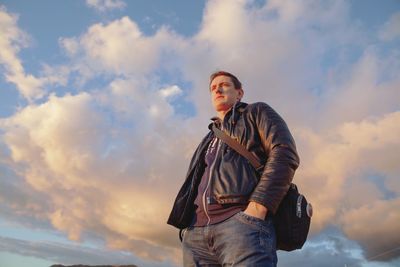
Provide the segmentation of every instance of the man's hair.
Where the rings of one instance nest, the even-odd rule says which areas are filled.
[[[224,71],[216,71],[210,75],[210,79],[209,86],[210,88],[211,83],[216,77],[221,76],[226,76],[230,77],[234,85],[235,89],[242,89],[242,85],[238,78],[234,75],[228,72]]]

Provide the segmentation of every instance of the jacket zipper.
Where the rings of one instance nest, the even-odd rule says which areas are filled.
[[[221,143],[222,142],[218,139],[217,138],[218,145],[217,143],[217,148],[214,160],[210,168],[208,180],[208,182],[203,194],[203,204],[204,210],[208,220],[207,223],[207,225],[209,225],[211,220],[207,211],[207,207],[208,201],[206,203],[206,194],[210,185],[211,179],[211,178],[215,164],[217,159],[218,153]]]

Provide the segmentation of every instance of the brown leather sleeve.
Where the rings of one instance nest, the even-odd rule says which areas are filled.
[[[296,150],[296,146],[293,138],[285,122],[271,107],[264,103],[257,103],[252,111],[252,115],[255,116],[253,121],[257,124],[258,131],[267,159],[259,181],[248,201],[253,201],[261,204],[267,207],[270,212],[275,213],[281,201],[285,195],[293,178],[295,171],[299,165],[299,158]]]

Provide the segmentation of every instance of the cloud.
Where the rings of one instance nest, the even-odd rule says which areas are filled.
[[[168,87],[160,90],[161,97],[162,96],[166,98],[171,97],[172,97],[176,95],[182,94],[182,90],[177,85],[173,85],[173,86]]]
[[[98,11],[103,12],[110,10],[117,9],[123,9],[126,7],[126,3],[124,1],[118,0],[86,0],[86,5],[91,8],[93,8]]]
[[[125,17],[106,23],[96,23],[80,36],[58,39],[70,62],[64,73],[77,72],[66,82],[69,87],[79,83],[79,93],[51,94],[41,103],[30,103],[11,116],[0,121],[4,152],[1,156],[3,166],[16,171],[20,180],[13,186],[1,178],[0,183],[16,193],[12,198],[3,197],[2,209],[15,220],[31,219],[36,213],[39,223],[47,222],[73,240],[84,240],[87,235],[104,239],[110,248],[130,251],[140,258],[166,261],[180,256],[177,232],[165,224],[172,202],[185,174],[190,157],[201,138],[207,131],[208,118],[212,113],[208,91],[208,74],[217,69],[225,69],[237,74],[244,84],[245,102],[262,101],[269,103],[285,118],[295,137],[302,162],[294,180],[316,208],[312,228],[312,237],[324,236],[326,229],[333,226],[340,228],[344,239],[329,239],[326,244],[311,246],[298,257],[316,260],[328,257],[335,263],[353,262],[350,251],[338,249],[346,244],[346,238],[357,242],[369,258],[398,245],[400,240],[393,234],[399,214],[398,153],[400,146],[397,136],[400,131],[399,94],[399,79],[400,63],[394,50],[382,54],[379,43],[371,46],[367,36],[354,22],[349,14],[349,3],[345,1],[304,1],[302,5],[288,1],[271,1],[260,7],[251,1],[208,1],[199,31],[192,36],[184,37],[163,26],[152,35],[144,35],[135,21]],[[185,100],[197,110],[193,116],[182,116],[177,107]],[[35,195],[34,208],[25,206],[25,200]],[[94,88],[87,81],[101,79],[102,85]],[[387,260],[400,256],[396,251],[378,260]],[[44,76],[49,77],[59,72],[50,68]],[[355,56],[348,56],[351,49],[361,51]],[[337,255],[343,255],[342,259],[334,260]],[[324,252],[326,246],[334,249]]]
[[[42,81],[30,74],[26,74],[20,60],[17,56],[17,54],[21,47],[26,46],[28,41],[28,35],[21,30],[16,26],[18,17],[15,15],[7,13],[5,7],[1,5],[0,10],[0,64],[2,64],[5,69],[5,77],[7,81],[15,84],[22,95],[29,99],[39,98],[43,96]]]
[[[114,264],[121,265],[134,264],[138,266],[160,266],[158,267],[167,266],[171,266],[171,263],[145,262],[129,254],[119,251],[111,251],[100,248],[91,248],[80,245],[73,245],[54,242],[29,241],[18,239],[3,237],[0,236],[0,250],[24,255],[34,257],[43,258],[53,262],[56,264],[78,264],[101,265]]]
[[[18,19],[17,15],[8,13],[4,6],[0,6],[0,65],[2,65],[5,70],[4,75],[6,81],[15,84],[20,94],[29,101],[31,101],[42,98],[45,94],[45,86],[51,84],[65,84],[65,72],[63,77],[53,72],[52,75],[46,75],[42,77],[37,77],[31,74],[26,73],[21,61],[17,55],[21,48],[28,46],[30,38],[27,33],[18,28],[17,23]],[[48,74],[51,68],[48,66],[44,66],[44,72]]]
[[[132,87],[133,81],[119,80],[112,83],[109,91],[96,95],[85,93],[61,97],[51,96],[48,101],[40,105],[29,105],[13,116],[2,121],[2,129],[5,130],[4,141],[8,146],[13,162],[20,165],[20,171],[25,180],[21,182],[20,187],[33,189],[38,196],[43,197],[52,204],[41,206],[41,219],[50,222],[54,228],[66,233],[71,240],[81,240],[85,232],[104,238],[112,248],[131,251],[144,258],[164,260],[176,251],[177,236],[165,223],[175,187],[169,180],[175,176],[183,178],[187,152],[194,150],[190,132],[186,136],[185,129],[177,126],[179,122],[172,119],[174,113],[164,94],[165,88],[151,92]],[[18,207],[24,211],[20,218],[33,216],[35,210],[22,208],[11,203],[8,207],[16,212]],[[118,122],[109,118],[119,116]],[[171,166],[169,159],[177,163]],[[129,102],[130,108],[124,104]],[[7,202],[13,202],[10,198]]]
[[[360,249],[355,242],[350,241],[336,231],[329,229],[321,233],[321,235],[314,239],[308,241],[301,251],[285,252],[278,252],[279,266],[285,267],[286,266],[322,266],[326,267],[347,266],[357,267],[362,266],[364,260],[360,254]]]
[[[366,204],[356,209],[351,210],[342,217],[343,223],[343,228],[346,233],[351,239],[358,240],[365,250],[368,257],[372,257],[376,260],[387,260],[399,255],[400,251],[400,239],[392,234],[397,231],[400,217],[398,210],[400,203],[400,198],[386,200],[376,200],[371,204]],[[356,224],[353,222],[360,222],[358,221],[369,222],[362,224]],[[371,225],[375,225],[378,227],[371,227]]]
[[[206,110],[203,103],[208,102],[208,92],[201,88],[207,88],[207,82],[204,78],[199,80],[199,74],[206,76],[211,72],[217,69],[225,69],[235,73],[240,73],[243,80],[246,100],[251,101],[267,100],[273,106],[279,105],[281,113],[294,117],[293,112],[289,112],[295,104],[298,117],[292,121],[302,121],[311,114],[320,100],[311,89],[325,87],[325,68],[335,68],[323,64],[326,57],[336,56],[340,59],[341,47],[344,51],[347,46],[359,45],[365,38],[358,28],[352,23],[349,15],[348,6],[345,1],[329,1],[324,3],[317,1],[304,1],[306,8],[297,11],[296,15],[286,10],[297,4],[287,1],[268,1],[262,8],[249,1],[237,1],[230,3],[223,1],[209,1],[203,16],[202,26],[197,34],[190,40],[192,45],[182,52],[184,56],[184,75],[194,81],[196,89],[193,94],[194,101],[199,111]],[[280,16],[281,13],[292,14],[293,18],[289,19],[288,15]],[[342,20],[337,20],[338,13],[342,16]],[[301,103],[296,99],[302,99]]]
[[[400,239],[393,236],[394,227],[397,227],[399,199],[399,190],[400,184],[397,180],[397,174],[400,170],[397,164],[397,152],[400,148],[400,144],[395,136],[399,133],[400,112],[393,112],[382,117],[366,119],[360,122],[349,122],[341,124],[337,129],[329,129],[330,133],[321,134],[311,133],[307,130],[298,132],[299,149],[310,152],[303,157],[302,165],[304,166],[297,175],[301,180],[302,188],[311,196],[316,211],[313,223],[314,231],[318,231],[330,224],[340,225],[346,235],[353,240],[357,240],[366,250],[367,257],[371,257],[396,246],[400,243]],[[380,175],[381,186],[372,179],[367,179],[371,175]],[[374,230],[370,229],[373,218],[380,218],[380,222],[374,225]],[[384,221],[377,214],[381,214],[388,219]],[[399,255],[396,253],[389,256]]]
[[[309,240],[302,249],[290,252],[278,251],[278,265],[283,267],[296,265],[297,266],[320,266],[333,267],[340,266],[355,267],[359,266],[368,267],[375,267],[373,266],[386,267],[397,266],[400,261],[399,258],[386,262],[379,261],[378,259],[365,258],[362,250],[357,243],[346,238],[341,231],[337,228],[328,227],[316,237]]]
[[[389,19],[382,27],[380,30],[379,34],[379,38],[384,41],[391,41],[399,37],[400,37],[400,12],[395,12]]]
[[[393,71],[398,71],[399,65],[391,59],[396,52],[391,53],[387,56],[382,56],[372,47],[366,47],[363,54],[358,61],[345,70],[350,74],[344,75],[347,77],[341,81],[332,81],[329,85],[324,97],[326,106],[323,118],[328,117],[332,119],[329,123],[337,124],[343,122],[345,117],[349,121],[358,121],[370,116],[374,116],[383,115],[398,110],[398,102],[400,99],[400,94],[397,89],[400,84],[400,80]],[[376,105],[376,102],[385,103],[385,105]]]
[[[81,74],[89,79],[95,77],[100,74],[105,75],[117,75],[141,77],[151,74],[159,66],[161,57],[166,53],[173,51],[180,38],[166,28],[161,28],[152,36],[145,36],[140,30],[137,24],[128,17],[124,17],[105,25],[100,23],[92,25],[84,35],[79,38],[60,38],[59,42],[61,46],[71,58],[81,57],[76,64],[76,68]]]

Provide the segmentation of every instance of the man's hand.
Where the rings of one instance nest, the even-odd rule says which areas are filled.
[[[245,214],[262,219],[263,220],[264,220],[267,214],[268,210],[265,206],[256,202],[251,201],[248,205],[244,212]]]

